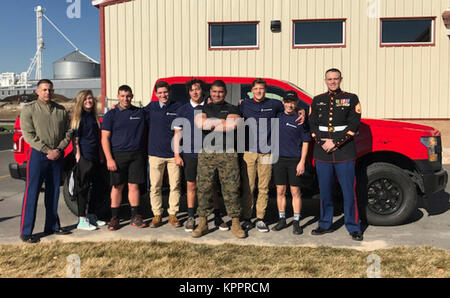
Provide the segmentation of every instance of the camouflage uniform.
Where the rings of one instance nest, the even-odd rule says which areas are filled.
[[[201,217],[206,217],[213,213],[213,197],[214,173],[217,168],[219,177],[221,184],[223,197],[228,216],[232,217],[239,217],[241,209],[239,197],[240,172],[237,153],[212,153],[200,152],[198,156],[197,181],[198,207],[197,213]]]

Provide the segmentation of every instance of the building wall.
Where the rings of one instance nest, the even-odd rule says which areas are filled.
[[[323,79],[325,70],[332,67],[340,68],[343,72],[343,89],[358,94],[362,103],[364,117],[375,118],[450,118],[450,42],[441,16],[444,10],[450,7],[450,0],[381,0],[380,17],[409,17],[436,16],[435,46],[409,47],[380,47],[380,19],[368,16],[376,0],[147,0],[134,0],[119,3],[105,7],[106,94],[107,98],[116,98],[118,85],[129,84],[134,90],[136,99],[149,102],[155,79],[162,77],[184,75],[205,75],[267,77],[289,80],[314,95],[326,91]],[[334,48],[292,49],[293,19],[319,19],[323,18],[347,18],[346,48]],[[208,22],[259,21],[259,49],[245,50],[208,50]],[[270,20],[282,20],[282,33],[271,33]]]

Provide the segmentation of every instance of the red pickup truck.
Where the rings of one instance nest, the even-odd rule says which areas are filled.
[[[404,223],[416,210],[419,196],[425,198],[432,194],[445,189],[448,179],[447,172],[442,169],[442,158],[441,135],[439,131],[431,127],[401,122],[370,119],[362,119],[356,139],[358,158],[356,162],[357,178],[357,193],[360,211],[365,217],[368,224],[377,225],[396,225]],[[210,84],[217,79],[222,79],[227,85],[228,93],[225,101],[237,105],[241,99],[251,97],[251,83],[255,78],[229,77],[196,77]],[[281,99],[284,93],[289,90],[295,91],[300,99],[299,107],[308,110],[313,98],[306,92],[290,82],[273,79],[265,79],[268,84],[266,98]],[[28,146],[24,141],[20,129],[18,118],[15,125],[14,142],[14,152],[16,163],[10,164],[10,173],[13,178],[24,179],[26,171],[26,154]],[[76,214],[76,203],[71,195],[71,169],[74,164],[74,159],[71,145],[65,151],[64,197],[67,204],[72,211]],[[178,101],[188,102],[189,97],[184,84],[193,77],[171,77],[159,79],[168,82],[171,86],[172,98]],[[318,197],[318,187],[314,169],[310,158],[309,172],[305,175],[311,179],[310,188],[302,191],[308,197]],[[153,91],[152,101],[157,100]],[[339,188],[336,193],[339,198]]]

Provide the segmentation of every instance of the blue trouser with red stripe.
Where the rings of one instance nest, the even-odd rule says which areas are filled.
[[[361,231],[356,199],[355,188],[356,181],[355,176],[355,168],[354,161],[349,161],[337,163],[331,163],[316,161],[316,168],[318,177],[320,192],[320,214],[319,227],[326,229],[330,229],[332,224],[334,211],[333,202],[333,194],[335,179],[335,172],[343,193],[344,217],[344,222],[347,229],[350,233],[357,231]]]
[[[22,208],[22,215],[21,220],[20,235],[25,236],[32,235],[35,223],[36,213],[39,193],[43,183],[45,182],[45,206],[46,210],[45,231],[54,231],[60,229],[60,222],[57,212],[59,197],[61,176],[63,163],[63,157],[55,161],[49,160],[46,154],[32,148],[28,158],[27,171],[27,178]]]

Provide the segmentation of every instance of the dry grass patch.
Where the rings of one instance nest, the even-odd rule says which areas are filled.
[[[118,241],[116,242],[101,242],[67,243],[57,242],[32,245],[2,245],[0,249],[0,277],[65,277],[70,264],[66,259],[71,254],[79,255],[81,262],[81,277],[159,277],[182,278],[188,277],[207,278],[228,277],[232,278],[251,277],[259,278],[264,277],[270,278],[277,277],[283,278],[302,277],[365,277],[368,266],[367,257],[374,252],[381,258],[381,277],[450,277],[450,252],[427,247],[415,248],[398,248],[368,252],[362,252],[350,249],[339,249],[327,247],[310,248],[306,247],[277,247],[243,246],[226,244],[217,246],[207,245],[200,245],[184,242],[163,243],[159,242],[146,242]]]

